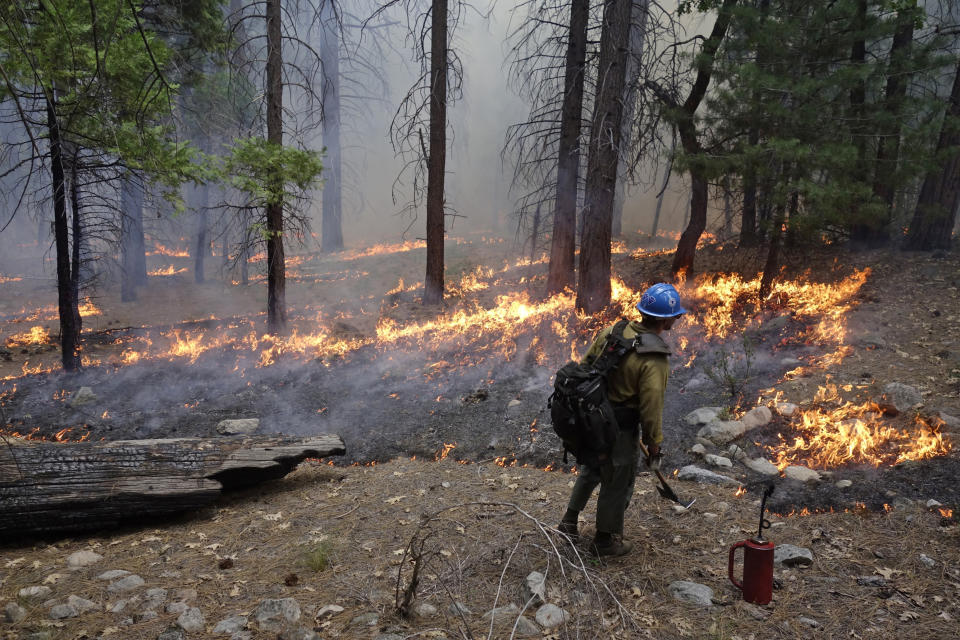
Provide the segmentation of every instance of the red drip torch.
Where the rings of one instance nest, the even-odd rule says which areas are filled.
[[[739,542],[732,546],[729,552],[728,575],[732,583],[741,590],[745,601],[761,605],[769,603],[772,598],[774,554],[774,543],[763,539],[763,530],[770,527],[770,522],[764,518],[766,500],[773,492],[774,486],[769,484],[762,497],[759,529],[757,537]],[[735,551],[742,546],[744,550],[743,583],[739,582],[734,576]]]

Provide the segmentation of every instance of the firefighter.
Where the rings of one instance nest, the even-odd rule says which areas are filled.
[[[634,352],[627,354],[619,366],[609,374],[607,388],[619,429],[617,440],[610,454],[596,464],[580,465],[567,508],[558,529],[573,539],[578,538],[578,518],[594,490],[599,485],[596,520],[596,534],[590,549],[598,556],[623,556],[632,549],[632,544],[623,539],[624,514],[631,498],[637,471],[638,439],[641,433],[649,454],[646,463],[651,470],[658,470],[661,464],[662,418],[665,390],[669,372],[668,357],[670,350],[660,334],[671,329],[678,317],[686,312],[674,287],[666,283],[659,283],[646,290],[636,307],[642,316],[641,321],[632,320],[624,330],[624,338],[638,338]],[[602,351],[612,326],[600,332],[582,360],[582,364],[590,364]]]

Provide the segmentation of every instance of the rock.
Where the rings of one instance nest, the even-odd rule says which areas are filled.
[[[912,386],[896,382],[888,383],[884,388],[883,399],[891,404],[900,412],[904,412],[918,405],[922,404],[923,400],[919,391]]]
[[[168,593],[166,589],[160,588],[150,588],[145,593],[145,602],[144,607],[148,609],[158,607],[166,601]]]
[[[277,640],[322,640],[320,636],[315,632],[313,630],[301,627],[287,630],[277,635]]]
[[[354,617],[350,622],[348,626],[362,626],[373,627],[377,625],[379,621],[379,615],[374,612],[368,612]]]
[[[801,616],[797,618],[797,622],[811,628],[818,628],[821,626],[819,622],[813,619],[808,617]]]
[[[707,454],[703,457],[705,461],[712,466],[717,467],[732,467],[732,463],[731,460],[725,457],[714,454]]]
[[[24,601],[33,602],[39,602],[48,598],[52,592],[51,588],[46,586],[31,586],[22,588],[18,592],[18,597]]]
[[[517,635],[522,636],[541,636],[541,630],[538,625],[524,616],[520,616],[516,621],[516,627]]]
[[[295,623],[300,619],[301,613],[299,605],[295,599],[291,598],[265,599],[253,610],[253,616],[261,631],[280,631],[285,623]]]
[[[799,407],[795,404],[787,402],[779,402],[774,405],[774,409],[777,414],[784,417],[791,417],[799,411]]]
[[[691,426],[708,424],[716,420],[722,409],[721,407],[701,407],[689,413],[684,417],[684,421]]]
[[[928,508],[932,508],[941,507],[942,503],[934,499],[930,499],[924,504]]]
[[[740,420],[744,425],[747,431],[749,430],[767,425],[772,420],[772,412],[767,406],[757,406],[746,413]]]
[[[4,609],[5,621],[12,623],[18,623],[24,619],[27,615],[27,610],[15,602],[10,602],[5,605]]]
[[[523,404],[519,399],[512,399],[507,405],[506,410],[506,414],[511,417],[519,415],[522,412]]]
[[[178,601],[176,602],[172,602],[166,606],[165,610],[167,613],[179,615],[189,610],[190,606],[184,602]]]
[[[124,593],[136,589],[145,584],[145,581],[139,576],[135,574],[130,574],[111,583],[106,589],[111,593]]]
[[[178,601],[188,602],[197,598],[197,590],[190,588],[182,588],[176,589],[173,593],[173,600]]]
[[[423,617],[430,617],[435,615],[438,613],[438,609],[435,605],[428,603],[418,603],[413,606],[413,611],[416,616]]]
[[[841,489],[845,488],[849,488],[854,483],[850,480],[846,479],[842,479],[837,481],[835,486]]]
[[[762,458],[752,459],[747,458],[742,461],[745,466],[756,473],[771,476],[779,475],[779,470],[773,463],[766,459]]]
[[[57,620],[76,617],[79,615],[79,611],[73,606],[69,604],[58,604],[50,608],[49,617],[52,619]]]
[[[570,620],[570,614],[563,609],[552,604],[548,603],[540,607],[537,611],[535,617],[536,622],[542,627],[546,629],[551,629],[564,624]]]
[[[157,640],[184,640],[184,635],[183,631],[179,628],[175,627],[169,627],[158,636]]]
[[[198,632],[205,629],[205,618],[200,609],[193,607],[179,615],[175,623],[185,631],[189,633]]]
[[[746,454],[742,448],[735,444],[731,444],[727,449],[727,457],[736,460],[741,460],[746,457]]]
[[[461,602],[457,601],[450,604],[448,608],[448,611],[451,615],[468,617],[472,615],[472,611],[464,604]]]
[[[784,468],[784,477],[802,482],[819,481],[821,478],[820,474],[816,471],[803,466],[796,465],[792,465]]]
[[[528,603],[534,607],[541,605],[545,602],[546,584],[544,574],[533,570],[526,578],[520,592],[521,602]]]
[[[856,580],[857,584],[861,586],[867,586],[882,587],[886,585],[886,581],[883,577],[879,576],[859,576]]]
[[[945,413],[942,411],[938,411],[934,413],[944,423],[940,426],[942,431],[955,432],[960,431],[960,419],[952,415]]]
[[[331,617],[344,611],[344,607],[334,604],[329,604],[320,608],[315,615],[315,620],[320,620],[327,617]]]
[[[706,455],[707,451],[703,444],[698,442],[691,447],[690,452],[696,455],[702,456]]]
[[[246,630],[240,631],[231,635],[230,640],[253,640],[253,632]]]
[[[785,357],[780,360],[779,364],[784,367],[796,367],[801,365],[803,363],[799,359],[791,357]]]
[[[719,474],[692,465],[688,465],[680,469],[678,475],[678,479],[683,480],[690,480],[705,484],[730,485],[740,485],[738,481],[730,477]]]
[[[405,636],[397,634],[391,633],[381,634],[375,636],[374,640],[405,640]]]
[[[675,505],[671,505],[672,510],[677,514],[682,514],[687,512],[688,508],[682,505],[673,504]]]
[[[99,603],[74,595],[69,595],[67,599],[67,604],[74,607],[80,615],[91,611],[102,609]]]
[[[511,602],[510,604],[492,609],[483,615],[483,619],[489,621],[492,619],[495,625],[513,624],[520,612],[519,607]]]
[[[150,609],[141,612],[135,615],[134,618],[135,623],[140,623],[152,620],[158,618],[159,614],[154,610]]]
[[[240,435],[238,434],[248,435],[254,433],[259,427],[259,418],[246,418],[244,419],[229,419],[220,421],[215,428],[217,432],[224,435]]]
[[[713,591],[709,586],[687,581],[674,581],[668,586],[668,590],[672,597],[676,599],[693,603],[702,606],[708,607],[712,606]]]
[[[84,550],[73,553],[67,557],[67,566],[72,569],[76,569],[92,565],[103,559],[103,556],[92,551],[87,550]]]
[[[77,407],[97,401],[97,397],[90,387],[83,386],[73,395],[70,404],[71,407]]]
[[[809,566],[813,564],[813,554],[809,549],[803,548],[788,544],[783,544],[775,546],[774,555],[774,562],[787,567],[802,566]]]
[[[708,386],[711,382],[710,378],[704,373],[701,372],[694,375],[684,386],[684,391],[688,392],[697,390]]]
[[[233,615],[218,622],[214,627],[212,631],[213,634],[233,634],[243,630],[247,623],[247,617],[240,615]]]
[[[936,564],[936,561],[922,553],[919,555],[919,559],[923,564],[929,568],[933,568]]]
[[[730,421],[715,421],[710,423],[703,427],[698,431],[697,436],[704,438],[716,446],[722,446],[743,435],[746,430],[744,423],[738,420],[732,420]]]
[[[908,498],[899,496],[893,499],[892,507],[896,510],[909,510],[914,506],[914,502]]]
[[[116,569],[104,572],[97,576],[98,579],[103,580],[113,580],[122,577],[127,576],[132,574],[129,571]]]
[[[761,621],[765,620],[769,617],[770,613],[766,611],[762,608],[754,604],[745,602],[740,602],[738,606],[756,620]]]

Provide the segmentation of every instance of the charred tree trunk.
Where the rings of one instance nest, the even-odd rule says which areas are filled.
[[[587,30],[589,15],[589,0],[571,0],[570,31],[566,56],[563,103],[561,110],[560,135],[558,147],[557,188],[547,287],[548,294],[555,294],[574,286],[575,274],[574,264],[576,245],[577,223],[576,211],[577,203],[577,185],[580,162],[580,140],[586,53]]]
[[[906,248],[920,250],[950,249],[953,230],[960,201],[960,128],[957,124],[960,120],[960,64],[958,62],[948,107],[942,126],[937,146],[937,155],[943,158],[939,169],[928,172],[924,180],[907,238]]]
[[[442,302],[444,290],[444,257],[445,213],[444,191],[446,150],[447,60],[448,0],[432,0],[430,86],[430,118],[428,170],[426,237],[427,257],[423,304],[438,304]]]
[[[75,152],[70,165],[71,169],[70,188],[72,217],[71,240],[71,263],[70,284],[72,300],[76,301],[73,311],[73,323],[79,336],[82,332],[82,317],[79,312],[79,307],[81,276],[81,257],[84,238],[77,172],[78,160]]]
[[[134,184],[133,179],[128,170],[121,179],[120,189],[121,205],[121,284],[121,302],[136,301],[136,287],[145,285],[147,281],[145,241],[143,226],[143,193],[139,185]]]
[[[536,258],[536,251],[538,238],[540,229],[541,211],[541,207],[539,203],[538,204],[534,214],[532,229],[530,236],[530,260],[531,264],[535,262]]]
[[[584,223],[581,241],[576,307],[587,313],[597,313],[610,303],[611,288],[610,281],[612,213],[622,130],[623,97],[632,0],[606,0],[604,4],[603,25],[601,34],[597,97],[591,131],[583,215]]]
[[[866,107],[866,80],[862,78],[856,81],[850,93],[850,99],[853,142],[857,150],[857,160],[853,173],[854,181],[865,184],[868,182],[867,161],[867,133],[864,126]],[[866,49],[865,34],[867,19],[867,0],[856,0],[856,13],[854,17],[853,29],[861,36],[852,44],[851,55],[851,63],[855,66],[863,66],[866,62]],[[854,223],[851,228],[851,240],[855,243],[861,244],[869,242],[872,231],[871,225],[863,220],[865,214],[861,211],[853,211]]]
[[[225,490],[245,487],[284,476],[305,459],[341,455],[345,452],[343,441],[338,435],[320,435],[302,439],[279,437],[229,437],[210,439],[191,438],[105,442],[57,443],[6,438],[5,446],[0,447],[0,538],[7,539],[38,534],[62,533],[111,527],[122,521],[140,517],[154,517],[196,509],[213,501]]]
[[[697,60],[697,74],[694,84],[685,102],[678,109],[677,126],[684,152],[693,159],[690,165],[690,172],[692,185],[690,219],[679,240],[671,269],[672,273],[675,277],[681,274],[692,275],[697,244],[706,226],[708,199],[708,184],[704,166],[696,158],[704,153],[699,142],[694,116],[706,93],[713,72],[713,60],[729,25],[736,0],[724,0],[710,35],[705,42]]]
[[[274,196],[266,206],[267,246],[267,282],[268,286],[267,321],[268,332],[274,334],[284,332],[286,325],[285,283],[285,263],[283,239],[283,184],[272,184],[270,190]],[[267,51],[266,78],[267,122],[267,140],[271,145],[281,146],[283,142],[282,129],[282,41],[280,0],[266,0]]]
[[[193,249],[195,282],[199,284],[205,282],[205,258],[209,249],[207,236],[208,230],[208,219],[207,212],[209,204],[209,186],[205,184],[197,188],[198,198],[195,215],[196,219],[195,241]]]
[[[71,273],[71,258],[67,215],[66,186],[63,158],[63,150],[58,120],[53,96],[47,100],[47,126],[49,138],[54,211],[54,230],[56,254],[58,301],[61,355],[62,365],[66,371],[74,371],[80,367],[80,334],[78,300],[74,294],[73,280]]]
[[[632,10],[625,75],[626,83],[624,98],[624,112],[622,118],[621,147],[622,151],[619,155],[617,174],[617,184],[614,196],[612,232],[612,236],[619,237],[622,233],[622,221],[631,161],[629,155],[634,127],[634,118],[640,66],[643,51],[649,0],[635,0]]]
[[[323,114],[322,129],[323,143],[326,149],[324,172],[326,178],[322,193],[321,250],[326,252],[343,250],[342,214],[342,172],[339,43],[339,33],[332,0],[323,1],[320,15],[322,38],[320,53],[323,75]]]
[[[909,56],[914,34],[914,23],[915,15],[913,9],[898,12],[898,28],[891,43],[889,70],[886,87],[885,106],[887,125],[878,140],[873,192],[885,206],[881,227],[873,229],[869,239],[872,245],[887,245],[891,238],[890,234],[894,211],[896,175],[899,160],[902,110],[910,77],[907,71],[906,60]]]

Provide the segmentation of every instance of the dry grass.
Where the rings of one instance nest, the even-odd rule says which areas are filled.
[[[548,599],[574,614],[570,624],[550,637],[691,638],[849,637],[956,638],[960,613],[960,549],[957,526],[942,527],[940,515],[919,507],[878,514],[849,512],[773,519],[772,540],[811,548],[816,556],[812,568],[776,570],[782,586],[768,607],[745,607],[725,576],[728,546],[755,533],[757,508],[750,496],[735,498],[731,490],[677,482],[680,494],[699,498],[691,511],[678,515],[656,495],[650,476],[640,476],[625,531],[638,546],[630,556],[601,564],[566,544],[551,528],[562,512],[572,477],[536,469],[399,459],[386,464],[342,468],[308,463],[282,481],[223,500],[217,507],[159,528],[133,528],[112,534],[4,549],[0,554],[1,601],[16,600],[20,587],[52,583],[54,599],[76,594],[105,604],[115,602],[95,575],[115,567],[132,571],[146,579],[146,587],[193,588],[209,626],[234,613],[248,613],[264,598],[295,597],[301,605],[307,625],[319,607],[336,602],[346,611],[316,623],[324,637],[371,638],[377,629],[350,627],[352,618],[366,612],[380,613],[379,629],[416,637],[509,638],[510,628],[493,627],[480,616],[491,608],[513,602],[522,608],[519,590],[525,576],[535,570],[547,574]],[[92,613],[51,626],[46,607],[36,606],[20,625],[4,625],[5,637],[19,638],[24,631],[49,627],[57,638],[95,637],[108,631],[113,638],[154,638],[177,617],[163,612],[159,618],[120,628],[119,619],[131,614]],[[436,616],[403,618],[395,611],[412,576],[411,550],[422,556],[416,597],[439,608]],[[691,580],[713,587],[717,605],[706,610],[672,600],[666,588],[673,580]],[[74,571],[66,569],[65,557],[87,547],[105,556],[96,566]],[[887,575],[887,587],[857,585],[857,576]],[[305,551],[321,549],[329,566],[321,569]],[[453,601],[463,602],[473,615],[456,616],[448,609]],[[800,615],[817,620],[823,626],[814,630],[797,622]],[[937,561],[931,569],[920,562],[920,552]]]

